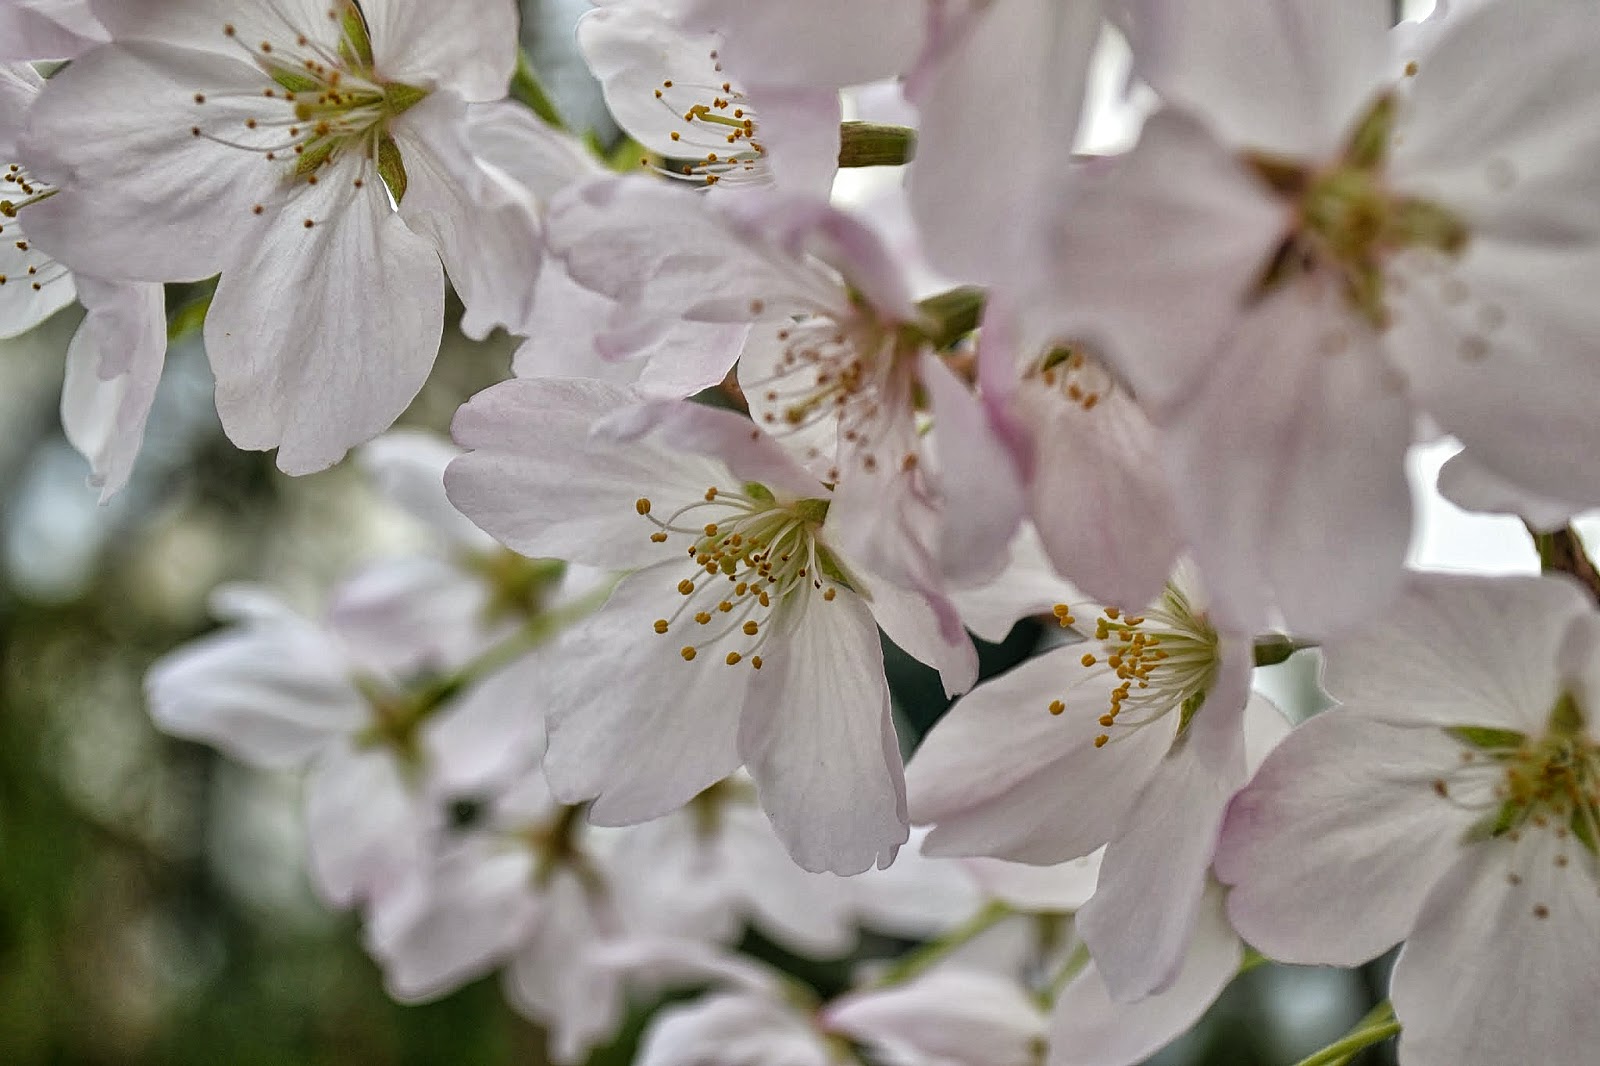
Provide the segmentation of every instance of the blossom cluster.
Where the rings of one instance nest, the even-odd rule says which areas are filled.
[[[615,154],[565,128],[519,59],[513,0],[441,10],[423,0],[0,0],[0,335],[17,335],[76,299],[87,312],[67,356],[62,422],[108,497],[132,471],[166,350],[165,284],[214,282],[203,328],[224,432],[299,476],[355,456],[433,547],[354,574],[309,618],[257,587],[217,592],[225,630],[168,656],[147,683],[156,723],[263,768],[305,768],[311,875],[330,905],[355,908],[394,997],[424,1000],[499,969],[512,1003],[550,1029],[554,1057],[571,1063],[615,1034],[631,1000],[670,988],[703,992],[654,1016],[639,1061],[654,1065],[845,1062],[1121,1066],[1150,1056],[1200,1017],[1237,972],[1259,960],[1355,966],[1402,944],[1386,1010],[1348,1038],[1348,1052],[1397,1034],[1404,1066],[1590,1063],[1600,1038],[1591,964],[1600,927],[1600,583],[1568,521],[1600,503],[1600,183],[1600,12],[1576,0],[1470,0],[1397,25],[1385,0],[593,0],[576,40],[630,146]],[[1522,515],[1551,573],[1523,578],[1409,573],[1408,448],[1449,436],[1461,443],[1439,486],[1464,507]],[[465,400],[447,442],[392,427],[430,374],[445,323],[448,283],[467,335],[520,337],[511,378]],[[931,944],[831,1002],[733,949],[747,925],[803,954],[846,951],[863,927]],[[936,671],[954,704],[905,763],[884,666],[883,639]],[[1253,670],[1315,644],[1335,708],[1295,726],[1252,687]],[[1030,616],[1060,637],[1045,653],[980,684],[974,636],[995,641]],[[1112,111],[1138,135],[1111,154],[1085,136],[1096,111]],[[854,207],[833,195],[841,167],[889,176]],[[1106,101],[1090,76],[1119,51],[1129,66]]]

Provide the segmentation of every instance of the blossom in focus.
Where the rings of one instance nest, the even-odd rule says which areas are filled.
[[[776,827],[797,862],[808,869],[850,873],[889,863],[907,835],[901,762],[891,720],[877,627],[910,653],[938,666],[956,691],[969,686],[977,673],[974,650],[947,644],[921,598],[878,580],[835,546],[829,490],[748,420],[687,402],[631,408],[633,398],[618,388],[584,381],[521,380],[501,384],[475,397],[457,416],[454,435],[470,453],[452,464],[445,479],[454,505],[507,545],[526,554],[562,557],[597,567],[628,570],[603,609],[562,636],[546,769],[556,794],[569,801],[594,798],[591,816],[599,824],[635,823],[671,811],[745,764]]]
[[[18,336],[78,298],[88,312],[69,346],[61,404],[62,423],[68,439],[91,463],[91,483],[101,489],[103,501],[121,489],[131,473],[166,356],[166,317],[161,286],[109,282],[87,274],[75,278],[22,228],[58,190],[32,176],[17,160],[17,136],[44,82],[26,62],[0,66],[0,245],[0,338]]]
[[[1295,633],[1328,633],[1363,616],[1397,591],[1412,513],[1402,463],[1419,412],[1462,440],[1474,461],[1525,490],[1551,499],[1600,500],[1590,441],[1594,433],[1593,285],[1600,274],[1600,219],[1591,178],[1600,147],[1592,117],[1600,84],[1599,22],[1588,8],[1560,3],[1480,5],[1445,19],[1431,47],[1418,54],[1412,37],[1391,35],[1387,3],[1175,4],[1154,0],[1128,5],[1137,68],[1169,105],[1147,123],[1139,145],[1125,158],[1056,198],[1057,219],[1040,229],[1032,307],[1056,336],[1089,338],[1157,424],[1186,539],[1228,625],[1255,631],[1283,620]],[[1520,397],[1514,418],[1503,399]]]
[[[886,579],[930,599],[950,643],[963,640],[945,585],[987,577],[1016,524],[1022,502],[1011,455],[994,435],[973,393],[934,351],[938,326],[927,306],[913,301],[907,277],[881,239],[859,219],[812,198],[774,193],[704,202],[639,178],[582,186],[551,210],[550,245],[576,280],[617,300],[647,337],[680,321],[739,324],[748,328],[738,358],[738,379],[754,420],[835,489],[837,535],[843,548]]]
[[[1592,997],[1593,945],[1600,936],[1600,734],[1593,715],[1600,704],[1600,618],[1582,593],[1564,579],[1415,574],[1397,603],[1358,634],[1326,646],[1325,684],[1342,705],[1311,720],[1288,737],[1231,805],[1217,857],[1217,875],[1232,887],[1227,910],[1239,933],[1269,956],[1289,962],[1355,966],[1404,941],[1389,992],[1402,1027],[1399,1059],[1408,1066],[1478,1066],[1525,1061],[1571,1066],[1591,1061],[1600,1033]]]
[[[52,78],[30,116],[20,155],[29,172],[59,190],[29,216],[37,239],[65,264],[142,282],[191,281],[222,274],[206,322],[206,345],[217,380],[216,403],[227,433],[241,448],[279,448],[278,464],[292,474],[322,469],[388,426],[423,385],[438,347],[443,322],[444,264],[467,308],[465,328],[479,336],[496,324],[517,328],[525,320],[540,249],[534,217],[523,195],[478,162],[468,140],[468,104],[502,98],[515,62],[516,10],[510,0],[475,6],[471,17],[439,19],[433,6],[411,0],[340,0],[332,6],[300,0],[108,0],[94,8],[112,38]]]
[[[781,183],[794,190],[825,196],[831,186],[840,149],[841,102],[836,88],[777,88],[752,96],[721,66],[719,35],[689,31],[666,5],[650,0],[613,0],[599,4],[579,20],[576,37],[590,70],[600,82],[610,112],[622,128],[645,149],[669,162],[650,165],[668,178],[721,189]]]
[[[1061,623],[1081,626],[1087,640],[1054,649],[973,690],[934,727],[909,765],[908,784],[913,820],[934,825],[924,850],[942,855],[986,855],[1050,865],[1107,847],[1096,892],[1077,916],[1077,925],[1114,999],[1135,1000],[1172,984],[1191,939],[1226,802],[1247,779],[1246,718],[1282,721],[1270,703],[1250,693],[1250,642],[1217,627],[1191,578],[1181,571],[1161,597],[1135,616],[1115,607],[1056,607]]]

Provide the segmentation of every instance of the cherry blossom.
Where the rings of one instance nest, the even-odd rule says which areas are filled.
[[[0,65],[0,235],[0,338],[24,333],[78,298],[87,314],[69,347],[61,405],[62,424],[70,442],[91,462],[91,484],[101,488],[103,501],[121,489],[130,475],[142,441],[146,421],[163,366],[166,347],[166,318],[161,286],[112,283],[87,275],[76,278],[33,240],[21,224],[58,191],[34,177],[16,160],[18,127],[38,97],[43,81],[28,64]]]
[[[676,20],[667,6],[648,0],[614,0],[586,13],[578,24],[578,40],[590,68],[601,83],[610,112],[636,142],[674,165],[655,165],[658,172],[672,178],[722,188],[781,182],[791,188],[825,196],[832,182],[840,147],[841,104],[837,90],[825,88],[776,88],[752,97],[721,68],[719,35],[691,32]]]
[[[1391,997],[1403,1028],[1399,1059],[1410,1066],[1471,1066],[1522,1060],[1575,1065],[1589,1060],[1600,1034],[1588,995],[1589,947],[1600,932],[1595,845],[1600,818],[1600,740],[1590,716],[1599,696],[1600,619],[1580,591],[1562,579],[1416,574],[1396,604],[1361,633],[1326,647],[1326,685],[1341,704],[1287,737],[1230,809],[1217,859],[1217,874],[1233,887],[1227,911],[1241,934],[1267,954],[1284,961],[1355,965],[1406,941],[1392,978]]]
[[[1159,599],[1137,614],[1086,605],[1075,610],[1099,615],[1082,623],[1065,603],[1055,609],[1062,624],[1081,624],[1092,639],[1054,649],[975,689],[935,726],[911,762],[908,781],[913,818],[934,825],[924,850],[943,855],[986,855],[1031,863],[1058,863],[1108,845],[1097,891],[1079,914],[1078,927],[1115,999],[1131,1000],[1165,988],[1174,980],[1191,936],[1226,803],[1247,778],[1245,716],[1276,718],[1272,705],[1249,692],[1252,649],[1246,641],[1217,628],[1191,579],[1180,574]]]
[[[455,437],[470,453],[451,465],[445,481],[456,506],[507,545],[526,554],[561,556],[599,567],[631,569],[601,611],[563,636],[559,652],[565,663],[553,712],[546,768],[556,793],[569,801],[594,797],[592,819],[606,825],[642,821],[674,809],[744,764],[756,782],[762,803],[797,862],[810,869],[852,873],[889,862],[907,834],[900,763],[882,670],[877,624],[906,650],[938,666],[957,691],[971,684],[977,665],[970,643],[952,647],[933,627],[922,600],[875,579],[833,545],[829,491],[744,418],[696,405],[670,403],[628,412],[629,394],[595,382],[523,380],[503,384],[477,396],[456,416]]]
[[[929,337],[939,330],[927,306],[912,301],[908,281],[874,232],[850,215],[804,196],[747,197],[708,205],[655,184],[634,179],[581,186],[552,209],[550,244],[576,280],[622,303],[645,335],[657,335],[665,322],[722,322],[748,325],[737,374],[753,418],[836,489],[840,545],[884,577],[931,600],[950,641],[961,635],[944,585],[987,576],[1016,523],[1022,502],[1015,467],[970,391],[933,350]],[[964,498],[973,505],[954,512],[943,501]],[[923,407],[932,418],[933,433],[927,435]]]
[[[1037,307],[1048,307],[1049,333],[1092,340],[1156,422],[1187,539],[1229,624],[1255,630],[1282,618],[1294,632],[1326,632],[1348,624],[1395,593],[1411,524],[1402,460],[1419,411],[1462,440],[1477,463],[1539,496],[1586,501],[1600,490],[1583,444],[1593,427],[1587,396],[1592,279],[1598,267],[1590,175],[1596,148],[1591,105],[1600,80],[1593,13],[1567,4],[1483,4],[1445,19],[1433,44],[1416,59],[1412,39],[1388,37],[1388,4],[1206,5],[1153,1],[1128,5],[1137,69],[1167,101],[1129,157],[1058,198],[1059,219],[1040,230]],[[1515,391],[1565,447],[1553,452],[1497,399]],[[1524,76],[1530,59],[1564,87]],[[1517,90],[1488,99],[1484,86],[1503,83]],[[1516,34],[1524,48],[1499,47]]]
[[[477,162],[466,135],[468,103],[502,97],[515,61],[515,7],[507,0],[481,7],[470,19],[437,20],[416,0],[343,0],[332,7],[303,0],[250,4],[230,0],[114,0],[94,8],[114,40],[86,53],[51,81],[31,114],[21,153],[29,172],[54,183],[59,193],[33,210],[37,237],[65,263],[151,283],[221,276],[206,325],[207,349],[216,375],[218,411],[231,438],[243,448],[279,448],[279,466],[298,474],[321,469],[387,427],[421,387],[436,353],[443,320],[443,262],[468,308],[467,329],[480,333],[497,324],[519,326],[527,312],[514,281],[535,276],[539,245],[534,219],[523,198]]]

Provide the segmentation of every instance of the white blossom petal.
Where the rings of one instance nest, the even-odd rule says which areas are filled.
[[[798,617],[782,611],[766,623],[776,631],[763,652],[764,667],[753,674],[739,724],[738,747],[755,780],[763,807],[797,863],[805,869],[850,874],[888,865],[908,836],[904,780],[874,617],[857,596],[846,592],[829,602],[811,596],[792,609]]]
[[[1402,1061],[1415,1066],[1492,1066],[1512,1062],[1536,1062],[1544,1066],[1578,1066],[1592,1061],[1600,1039],[1600,1016],[1593,1008],[1593,946],[1600,937],[1600,898],[1595,891],[1593,856],[1573,846],[1574,862],[1562,868],[1555,865],[1556,840],[1549,834],[1538,832],[1523,850],[1506,841],[1481,844],[1463,855],[1439,878],[1403,948],[1392,977],[1391,996],[1403,1028],[1399,1044]],[[1507,874],[1512,868],[1523,872],[1520,884],[1510,884]]]
[[[312,473],[336,463],[349,449],[386,431],[420,391],[431,369],[443,331],[443,276],[437,252],[429,242],[411,232],[391,209],[380,182],[358,186],[365,162],[351,153],[324,167],[319,184],[304,189],[284,211],[252,230],[253,246],[223,273],[205,323],[206,348],[217,379],[216,405],[226,433],[237,446],[248,449],[278,449],[277,465],[290,474]]]

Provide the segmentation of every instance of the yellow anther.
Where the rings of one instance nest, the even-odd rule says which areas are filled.
[[[1106,617],[1112,620],[1118,619],[1120,615],[1120,610],[1115,607],[1108,607],[1103,611]]]
[[[717,610],[722,613],[726,613],[731,612],[734,606],[732,602],[724,600],[720,602],[717,607]]]
[[[728,652],[725,660],[728,666],[736,665],[741,661],[742,657],[738,651]]]
[[[719,526],[715,523],[707,523],[704,527],[704,534],[708,537],[713,537],[717,536]]]
[[[836,597],[836,589],[830,586],[823,593],[823,599],[827,602],[832,602]]]
[[[759,630],[759,626],[756,621],[751,620],[744,623],[742,630],[747,635],[753,636],[757,634]]]
[[[1093,666],[1097,661],[1094,655],[1086,652],[1080,659],[1081,664],[1085,667]]]
[[[1064,712],[1065,706],[1063,701],[1056,699],[1049,704],[1049,712],[1053,715],[1059,716]]]
[[[686,661],[693,661],[696,657],[697,652],[695,648],[691,646],[684,646],[680,652],[681,657]]]
[[[719,491],[715,486],[707,488],[703,498],[708,502],[712,502],[717,498]]]
[[[654,622],[654,631],[659,634],[664,634],[668,632],[669,625],[667,619],[659,619]]]
[[[1103,727],[1112,727],[1115,723],[1115,718],[1112,714],[1101,715],[1098,721]]]
[[[1094,745],[1097,749],[1103,747],[1109,742],[1110,738],[1107,734],[1101,734],[1096,737],[1094,741]]]
[[[642,516],[649,514],[652,506],[650,499],[641,497],[635,503],[637,513]]]
[[[677,587],[680,594],[687,596],[693,593],[695,586],[692,580],[684,579],[679,582]]]
[[[694,617],[694,618],[697,623],[703,625],[707,624],[711,621],[712,615],[708,612],[698,612]]]
[[[659,532],[652,533],[650,538],[653,543],[665,543],[668,539],[668,535],[664,532],[657,531]]]
[[[751,662],[752,667],[757,670],[761,669],[763,662],[762,657],[758,655],[752,657]]]

